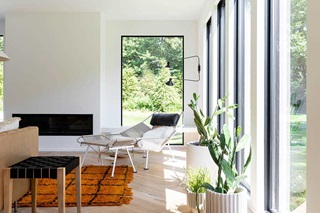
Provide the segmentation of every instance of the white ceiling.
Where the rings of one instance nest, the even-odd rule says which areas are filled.
[[[108,19],[117,20],[196,20],[200,18],[200,14],[206,0],[0,0],[0,19],[5,18],[5,13],[15,11],[38,11],[36,12],[45,11],[68,12],[104,12]]]

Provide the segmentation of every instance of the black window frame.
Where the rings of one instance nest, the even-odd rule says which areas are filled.
[[[265,135],[265,160],[264,158],[265,166],[265,209],[270,212],[273,213],[279,212],[279,158],[280,154],[279,149],[279,80],[279,44],[279,2],[275,0],[265,0],[265,69],[264,73],[265,81],[265,97],[264,101],[265,105],[265,127],[264,131]]]
[[[211,47],[213,43],[212,40],[212,17],[210,17],[207,22],[206,25],[206,49],[207,67],[207,114],[208,116],[212,114],[213,112],[213,108],[212,104],[213,104],[211,100],[212,100],[212,79],[213,75],[212,70],[212,56]]]
[[[245,0],[234,0],[234,6],[235,10],[234,23],[235,23],[234,28],[235,35],[234,38],[235,50],[234,56],[235,60],[234,67],[234,77],[235,75],[234,83],[234,87],[235,101],[238,105],[238,107],[235,111],[235,117],[234,126],[236,127],[240,126],[242,129],[242,135],[243,135],[246,127],[245,120],[245,110],[246,106],[245,99],[245,27],[246,29],[245,22]],[[241,150],[243,151],[238,152],[236,156],[236,168],[240,173],[245,163],[245,150]],[[241,186],[245,187],[250,195],[251,192],[251,188],[249,183],[244,180],[241,182]]]
[[[217,55],[218,59],[218,65],[217,80],[218,78],[217,85],[217,89],[218,95],[217,93],[218,100],[226,95],[225,86],[225,78],[226,80],[225,71],[226,63],[225,63],[226,41],[226,27],[225,6],[225,0],[221,0],[218,4],[217,10],[218,9],[217,15],[218,25],[217,29],[218,33],[218,51]],[[217,127],[218,133],[221,133],[221,130],[225,122],[225,118],[224,114],[222,114],[218,116],[218,122]]]

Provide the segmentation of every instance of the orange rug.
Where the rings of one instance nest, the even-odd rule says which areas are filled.
[[[111,178],[112,166],[82,166],[81,178],[82,206],[119,206],[123,204],[129,204],[132,199],[132,189],[127,186],[133,179],[133,171],[132,167],[124,166],[116,166],[115,171],[114,178]],[[37,207],[58,207],[58,198],[57,183],[56,179],[38,179],[37,194]],[[76,206],[75,174],[72,172],[66,176],[66,207]],[[31,192],[28,193],[18,200],[18,207],[31,207]]]

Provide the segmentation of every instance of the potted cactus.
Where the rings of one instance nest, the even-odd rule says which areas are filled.
[[[228,96],[226,96],[218,100],[217,104],[213,113],[209,116],[205,116],[202,110],[199,106],[198,103],[200,96],[194,93],[193,98],[188,105],[193,112],[194,118],[194,122],[196,126],[198,134],[200,136],[198,141],[191,142],[187,143],[187,148],[186,152],[187,156],[187,165],[192,166],[196,168],[203,167],[207,167],[210,171],[210,176],[212,180],[215,180],[218,168],[210,162],[212,162],[210,154],[208,150],[208,146],[209,142],[213,140],[217,137],[218,133],[216,128],[217,124],[217,116],[218,116],[224,113],[232,119],[234,119],[233,115],[229,111],[237,108],[237,104],[233,104],[226,106],[224,106]]]
[[[217,176],[212,178],[214,185],[208,182],[203,184],[206,189],[206,212],[233,213],[247,213],[247,201],[246,190],[239,186],[240,182],[246,178],[245,172],[251,160],[252,151],[250,150],[243,167],[239,172],[236,168],[236,161],[235,161],[237,153],[250,145],[251,136],[247,135],[241,135],[242,130],[240,126],[231,135],[228,125],[224,124],[221,133],[219,134],[216,127],[216,117],[224,113],[231,119],[236,120],[230,111],[238,108],[237,104],[226,105],[227,96],[219,99],[216,108],[211,116],[205,116],[201,109],[199,109],[198,104],[199,95],[193,94],[193,99],[189,105],[189,106],[193,111],[195,124],[200,137],[199,142],[192,144],[201,147],[205,147],[210,156],[210,160],[203,160],[203,152],[197,156],[199,161],[211,164],[215,167],[205,165],[209,168],[213,168]],[[188,149],[187,145],[187,163],[188,161]],[[212,159],[214,163],[212,164]]]
[[[234,134],[231,135],[227,124],[223,125],[223,132],[208,144],[208,148],[213,161],[218,168],[218,174],[216,182],[214,186],[209,183],[202,184],[207,189],[206,196],[207,200],[206,205],[207,212],[236,213],[247,213],[247,197],[246,190],[238,185],[244,180],[247,177],[245,172],[251,160],[252,151],[250,150],[243,167],[239,172],[236,168],[235,158],[237,153],[249,145],[251,138],[248,134],[241,137],[241,127],[237,128]]]

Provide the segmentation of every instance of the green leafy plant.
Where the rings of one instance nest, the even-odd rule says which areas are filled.
[[[201,146],[206,146],[217,137],[218,133],[216,127],[216,117],[224,113],[229,117],[234,120],[234,116],[228,111],[231,110],[236,109],[238,105],[237,104],[233,104],[228,106],[224,106],[227,98],[229,96],[226,96],[218,100],[217,105],[212,115],[208,116],[205,116],[203,112],[199,107],[198,105],[198,101],[200,97],[195,93],[193,93],[193,98],[188,105],[191,109],[193,111],[194,117],[194,122],[197,128],[198,134],[200,135],[199,144]]]
[[[243,167],[238,172],[235,161],[237,153],[242,150],[247,146],[250,145],[251,137],[248,135],[241,135],[242,130],[240,126],[231,135],[228,125],[224,124],[221,134],[218,133],[216,126],[216,117],[222,115],[223,113],[233,120],[235,119],[231,112],[239,106],[236,104],[226,105],[228,96],[226,96],[218,100],[217,105],[212,115],[210,116],[205,116],[202,110],[198,106],[199,96],[194,93],[191,102],[188,106],[193,110],[194,116],[194,122],[197,127],[197,130],[200,136],[199,144],[203,146],[208,146],[211,157],[218,168],[218,173],[216,182],[214,186],[207,182],[202,185],[206,188],[219,193],[234,193],[241,181],[246,178],[245,172],[251,160],[252,152],[251,147],[247,158]]]
[[[210,177],[210,173],[208,169],[205,167],[195,168],[191,166],[190,166],[186,168],[185,176],[181,179],[178,178],[178,179],[180,183],[180,186],[194,193],[196,193],[196,204],[198,212],[200,212],[200,209],[198,199],[198,195],[199,193],[203,193],[205,192],[205,188],[203,186],[204,184],[209,182],[211,181]]]
[[[195,193],[203,193],[205,192],[205,188],[202,187],[203,183],[208,182],[210,182],[210,173],[208,169],[204,167],[200,167],[199,169],[189,166],[190,167],[187,167],[185,176],[181,179],[179,181],[181,186]]]
[[[252,152],[251,147],[247,158],[243,167],[240,171],[237,170],[235,161],[236,155],[239,151],[243,150],[249,144],[251,139],[250,135],[243,135],[241,138],[241,132],[242,130],[240,126],[238,127],[233,135],[231,135],[229,129],[228,125],[224,124],[223,128],[223,132],[219,135],[213,140],[209,142],[208,148],[211,156],[213,160],[218,167],[218,173],[216,185],[214,186],[206,182],[203,186],[206,188],[219,193],[223,193],[227,194],[234,193],[238,187],[241,181],[245,179],[247,176],[245,172],[251,160]]]
[[[224,124],[223,127],[223,132],[219,135],[212,141],[210,141],[208,148],[211,156],[213,160],[218,167],[218,174],[216,186],[214,187],[208,183],[204,184],[205,187],[216,192],[228,194],[233,193],[238,187],[241,181],[243,181],[247,176],[245,173],[248,167],[251,160],[252,152],[251,147],[243,168],[239,171],[237,170],[235,161],[236,155],[239,151],[243,150],[246,146],[250,145],[251,138],[248,134],[241,136],[241,132],[242,130],[240,125],[236,130],[233,136],[230,133],[228,125]]]

